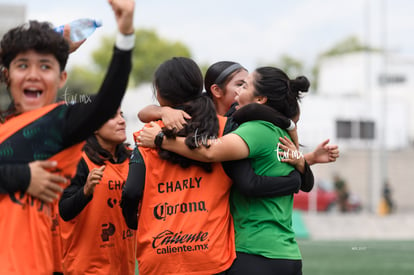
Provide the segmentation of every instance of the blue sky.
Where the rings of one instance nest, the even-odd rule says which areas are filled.
[[[306,66],[311,66],[318,54],[329,48],[339,41],[351,35],[356,35],[363,41],[375,47],[385,47],[393,51],[414,56],[414,21],[411,14],[414,9],[414,0],[293,0],[288,1],[272,0],[241,1],[237,0],[212,0],[206,1],[184,0],[136,0],[135,28],[150,28],[156,30],[159,35],[167,39],[181,41],[189,47],[197,63],[210,63],[222,60],[232,60],[240,62],[250,70],[257,66],[275,62],[281,54],[287,54],[304,62]],[[116,27],[112,12],[106,0],[78,0],[66,1],[26,0],[0,0],[0,3],[27,4],[27,19],[47,20],[57,25],[82,17],[89,17],[102,19],[104,25],[85,44],[79,51],[72,55],[69,65],[87,63],[89,54],[99,45],[99,36],[113,33]],[[385,6],[386,13],[381,13]],[[381,31],[385,25],[386,32]]]

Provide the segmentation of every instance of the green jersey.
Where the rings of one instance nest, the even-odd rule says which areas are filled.
[[[293,195],[269,198],[255,198],[243,195],[233,188],[231,199],[231,208],[235,226],[236,240],[236,251],[265,256],[265,257],[277,259],[301,259],[301,255],[295,238],[295,234],[292,227],[292,217]],[[295,168],[290,165],[280,161],[281,157],[278,154],[279,137],[288,136],[287,132],[277,127],[271,123],[263,121],[249,121],[241,125],[233,133],[238,135],[245,141],[249,148],[249,155],[253,168],[258,175],[273,176],[286,176]]]

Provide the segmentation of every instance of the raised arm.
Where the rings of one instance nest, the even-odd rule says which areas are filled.
[[[85,139],[90,135],[111,117],[114,115],[120,104],[126,90],[129,76],[132,66],[131,57],[135,40],[133,23],[134,7],[135,2],[131,0],[113,0],[108,2],[110,3],[114,12],[118,27],[118,32],[111,62],[103,82],[97,95],[88,104],[82,103],[70,106],[66,115],[66,122],[64,126],[65,140],[64,142],[68,144],[74,144]]]

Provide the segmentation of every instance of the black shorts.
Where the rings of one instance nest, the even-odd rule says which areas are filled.
[[[237,252],[237,257],[230,268],[230,269],[225,272],[226,275],[258,275],[256,274],[265,275],[302,275],[302,260],[276,259],[267,258],[259,255],[250,254],[239,252]]]

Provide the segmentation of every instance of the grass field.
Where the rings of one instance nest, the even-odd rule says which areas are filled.
[[[306,275],[409,275],[414,274],[414,240],[402,241],[373,240],[365,241],[323,241],[301,240],[299,238],[298,242],[302,253],[303,261],[303,274]],[[139,274],[137,269],[135,274]]]
[[[306,275],[366,275],[400,275],[414,274],[414,240],[404,241],[387,241],[383,240],[379,241],[375,240],[363,241],[324,241],[298,240],[303,259],[303,274]]]

